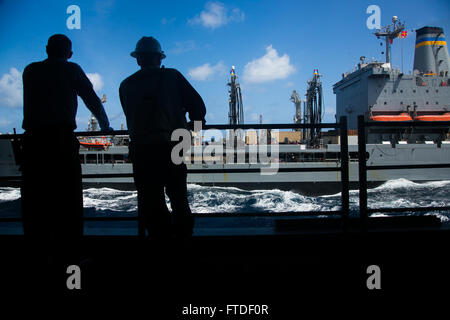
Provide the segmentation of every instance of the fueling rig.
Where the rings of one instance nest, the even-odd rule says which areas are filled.
[[[318,72],[318,69],[314,69],[313,78],[307,82],[308,86],[305,96],[305,100],[303,100],[303,117],[302,119],[301,104],[302,101],[297,93],[294,89],[290,99],[295,104],[296,110],[294,118],[294,123],[299,123],[315,125],[322,122],[323,101],[321,76]],[[302,141],[310,147],[320,146],[321,134],[320,128],[302,128]]]
[[[230,87],[229,94],[229,124],[233,125],[240,124],[244,124],[243,105],[242,100],[241,89],[239,83],[235,80],[237,80],[237,76],[235,70],[235,66],[232,66],[230,73],[231,77],[230,81],[227,85]]]

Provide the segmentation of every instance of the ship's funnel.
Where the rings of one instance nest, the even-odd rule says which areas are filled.
[[[414,70],[417,70],[422,73],[432,75],[448,76],[450,68],[450,59],[443,29],[439,27],[431,27],[427,26],[420,29],[416,30],[416,38],[414,62]]]

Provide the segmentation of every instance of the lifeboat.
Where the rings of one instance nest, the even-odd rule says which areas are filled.
[[[413,120],[409,114],[407,113],[402,113],[398,115],[378,115],[372,116],[371,115],[370,120],[375,121],[411,121]]]
[[[107,147],[111,146],[111,143],[109,142],[103,141],[105,142],[95,141],[80,141],[80,145],[86,148],[103,149],[107,149]]]
[[[416,116],[414,119],[414,120],[419,121],[450,121],[450,112],[440,115],[424,115]]]

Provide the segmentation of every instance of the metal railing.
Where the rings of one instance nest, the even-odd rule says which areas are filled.
[[[358,146],[359,168],[359,202],[361,226],[361,231],[366,232],[369,213],[382,212],[413,212],[446,211],[450,211],[450,206],[416,207],[388,208],[368,208],[367,179],[367,170],[416,169],[441,168],[450,168],[450,158],[448,163],[425,164],[403,165],[388,165],[368,166],[366,154],[367,129],[371,127],[393,127],[400,128],[423,127],[445,127],[450,128],[450,122],[435,121],[431,122],[365,122],[364,115],[358,116]]]
[[[284,168],[278,168],[278,172],[328,172],[333,171],[341,173],[341,210],[313,211],[289,212],[253,213],[214,213],[206,215],[202,214],[194,214],[194,216],[209,217],[232,217],[283,216],[326,215],[341,215],[343,230],[347,230],[347,225],[349,213],[349,160],[348,145],[347,122],[346,117],[341,117],[339,123],[325,123],[313,125],[309,124],[262,124],[230,125],[203,125],[202,130],[215,129],[219,130],[236,129],[280,129],[325,128],[339,129],[340,143],[340,166],[334,167]],[[218,169],[188,169],[188,173],[237,173],[260,172],[261,168],[222,168]],[[84,221],[139,221],[138,216],[134,217],[84,217]],[[117,174],[83,174],[82,179],[99,178],[120,178],[133,177],[133,173],[119,173]],[[122,130],[111,132],[74,132],[78,136],[100,136],[127,135],[127,131]],[[8,139],[12,140],[19,139],[21,135],[16,134],[0,135],[0,139]],[[0,218],[0,222],[16,222],[21,221],[21,218]],[[0,181],[11,180],[20,180],[20,177],[0,177]],[[142,227],[138,227],[138,234],[142,235]]]

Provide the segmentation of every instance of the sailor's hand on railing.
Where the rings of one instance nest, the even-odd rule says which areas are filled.
[[[101,131],[104,132],[109,133],[107,132],[112,132],[115,130],[111,127],[107,127],[109,128],[104,129],[106,128],[101,128]]]
[[[189,121],[186,126],[186,130],[187,129],[191,131],[194,131],[194,127],[195,129],[194,123],[195,121]],[[201,122],[203,126],[206,122],[206,121],[204,118]],[[195,120],[198,122],[200,122],[199,120]]]

